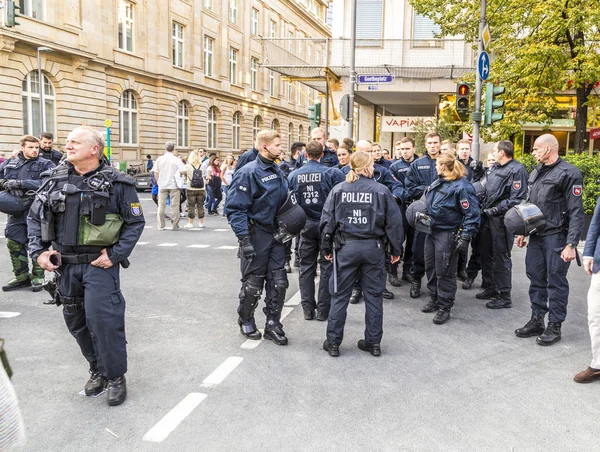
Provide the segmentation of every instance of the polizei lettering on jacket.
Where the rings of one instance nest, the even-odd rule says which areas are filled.
[[[279,176],[275,175],[277,174],[274,174],[261,178],[261,182],[263,182],[263,183],[273,179],[275,179]]]
[[[305,174],[299,174],[298,177],[298,183],[301,184],[311,183],[315,182],[320,183],[321,181],[321,173],[309,173]]]
[[[350,192],[343,192],[342,195],[341,202],[346,203],[366,203],[371,204],[373,201],[373,193]]]

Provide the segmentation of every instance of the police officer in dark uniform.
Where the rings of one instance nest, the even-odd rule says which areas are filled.
[[[338,165],[338,159],[336,153],[330,149],[326,146],[327,138],[325,132],[322,128],[318,127],[319,128],[314,128],[311,132],[311,140],[315,140],[320,142],[324,147],[324,154],[320,163],[328,167],[334,167]],[[299,168],[307,163],[308,161],[306,154],[306,152],[302,152],[299,156],[296,162],[296,168]]]
[[[69,134],[66,144],[67,155],[66,162],[53,170],[38,192],[30,210],[28,221],[30,254],[46,271],[54,271],[57,278],[53,296],[56,304],[63,304],[63,313],[68,329],[77,341],[84,356],[89,363],[91,376],[85,386],[85,395],[99,394],[108,386],[107,403],[112,406],[121,404],[126,398],[127,351],[124,324],[125,302],[120,289],[119,265],[128,266],[128,259],[144,229],[145,220],[132,178],[103,163],[104,138],[101,133],[88,127],[78,127]]]
[[[319,162],[323,155],[323,147],[321,143],[315,140],[308,143],[306,150],[308,163],[290,174],[289,179],[290,189],[294,191],[300,205],[306,213],[307,219],[305,226],[301,233],[299,250],[300,258],[300,268],[299,281],[302,307],[304,312],[304,318],[311,321],[314,317],[316,308],[316,319],[322,321],[327,320],[331,302],[331,294],[329,286],[332,270],[331,262],[319,256],[320,244],[320,234],[319,227],[323,206],[328,195],[335,185],[344,181],[344,175],[339,169],[326,167]],[[315,302],[315,281],[317,262],[320,266],[320,276],[318,301]]]
[[[287,274],[284,267],[285,261],[285,245],[276,240],[274,235],[277,231],[277,212],[286,202],[288,195],[288,182],[275,162],[281,154],[281,142],[279,133],[272,130],[264,130],[257,133],[256,144],[258,151],[257,159],[249,163],[234,174],[225,206],[227,218],[240,244],[239,252],[242,280],[242,285],[239,297],[238,322],[242,334],[251,339],[260,339],[261,335],[256,326],[254,314],[264,287],[266,292],[266,306],[263,310],[266,316],[264,336],[279,345],[287,345],[288,341],[280,321],[288,283]]]
[[[323,253],[327,259],[332,259],[337,272],[330,284],[330,289],[333,293],[327,328],[327,337],[322,347],[332,356],[339,356],[339,347],[342,342],[350,294],[357,278],[360,278],[365,298],[366,314],[365,338],[358,341],[359,349],[370,352],[374,356],[379,356],[381,352],[383,314],[382,293],[385,286],[385,263],[386,257],[384,241],[388,241],[392,251],[391,261],[398,261],[403,241],[402,216],[399,206],[390,191],[372,179],[374,173],[373,158],[368,152],[356,151],[350,159],[351,170],[346,177],[346,181],[334,187],[325,203],[321,220],[321,232]]]
[[[255,160],[258,154],[258,150],[256,148],[252,148],[243,153],[239,156],[238,160],[234,169],[234,174],[246,165],[251,162]]]
[[[405,137],[396,143],[396,153],[399,153],[400,158],[391,164],[390,171],[394,178],[404,186],[406,175],[411,165],[418,157],[415,153],[415,143],[413,139],[409,137]],[[403,215],[403,224],[405,236],[405,242],[402,259],[402,275],[401,279],[408,282],[412,282],[411,269],[413,258],[413,244],[415,231],[406,219],[406,210],[411,201],[408,195],[402,209]],[[393,286],[400,286],[397,273],[398,263],[391,265],[391,274],[388,279]]]
[[[389,170],[393,162],[392,161],[385,158],[381,145],[378,143],[372,143],[374,163],[376,164],[384,167]]]
[[[485,305],[491,309],[510,308],[512,304],[511,299],[512,277],[512,263],[510,255],[514,241],[513,235],[508,232],[504,224],[504,214],[512,207],[525,200],[527,193],[527,180],[529,176],[522,164],[514,160],[514,147],[512,141],[502,140],[495,144],[492,154],[497,163],[487,171],[483,205],[481,234],[480,245],[486,250],[481,253],[483,273],[487,273],[485,279],[491,282],[491,286],[475,296],[479,299],[493,299]]]
[[[427,284],[430,300],[421,310],[426,313],[437,311],[432,323],[443,324],[450,319],[450,311],[453,306],[457,287],[456,276],[458,254],[467,250],[470,241],[477,232],[480,213],[473,185],[466,179],[466,169],[450,153],[442,153],[436,160],[436,169],[440,177],[426,189],[427,210],[430,221],[431,234],[427,234],[425,245],[425,264],[428,280]]]
[[[428,186],[438,179],[438,174],[436,168],[435,161],[440,154],[441,144],[441,136],[436,132],[430,132],[425,137],[425,144],[427,153],[413,162],[410,166],[405,179],[405,186],[408,198],[413,201],[421,198]],[[420,297],[421,281],[425,273],[424,250],[426,233],[422,232],[415,232],[413,247],[413,259],[411,271],[411,275],[412,279],[410,293],[411,298],[416,298]]]
[[[52,148],[53,144],[53,134],[49,132],[44,132],[40,134],[40,149],[39,156],[45,159],[51,160],[57,167],[61,161],[64,155],[59,151]]]
[[[567,273],[571,261],[577,258],[577,248],[584,226],[584,212],[582,200],[583,180],[581,171],[558,156],[559,143],[552,134],[544,134],[535,141],[532,152],[539,164],[529,177],[529,201],[538,206],[545,218],[545,229],[531,236],[526,255],[526,273],[530,281],[529,295],[532,309],[532,316],[525,326],[516,330],[515,334],[519,337],[539,336],[535,341],[540,345],[551,345],[561,339],[561,324],[566,319],[569,288]],[[517,236],[516,244],[521,248],[527,245],[523,236]],[[549,313],[548,324],[545,329],[544,316]]]
[[[32,271],[30,275],[29,271],[27,249],[27,212],[31,203],[31,197],[26,195],[31,194],[41,186],[41,173],[56,166],[49,160],[39,158],[39,141],[35,136],[26,135],[19,140],[21,148],[17,157],[4,161],[0,166],[0,190],[21,199],[23,208],[20,212],[8,215],[7,223],[4,235],[7,239],[7,244],[15,277],[2,287],[3,292],[31,286],[34,292],[40,291],[44,282],[44,269],[32,258]],[[0,211],[4,211],[1,204]]]

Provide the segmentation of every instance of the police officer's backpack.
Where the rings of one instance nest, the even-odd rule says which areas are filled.
[[[192,165],[193,170],[193,174],[191,179],[190,188],[204,188],[204,179],[203,175],[202,170],[201,168],[196,168]]]

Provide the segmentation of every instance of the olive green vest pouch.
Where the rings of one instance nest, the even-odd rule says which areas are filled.
[[[109,246],[114,244],[119,240],[121,228],[124,222],[122,217],[117,214],[106,214],[106,219],[103,225],[95,225],[91,224],[89,215],[83,215],[80,222],[79,229],[78,244],[84,246],[88,245],[93,246]]]

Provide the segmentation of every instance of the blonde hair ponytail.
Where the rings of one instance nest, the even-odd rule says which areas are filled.
[[[443,153],[438,156],[437,161],[443,164],[448,171],[451,173],[443,177],[447,180],[454,181],[466,176],[467,171],[464,165],[459,161],[455,159],[454,155],[447,153]]]
[[[346,180],[348,183],[352,183],[358,180],[360,175],[365,175],[365,169],[371,165],[373,161],[372,155],[363,151],[357,151],[352,154],[350,158],[350,165],[351,171],[346,175]]]

